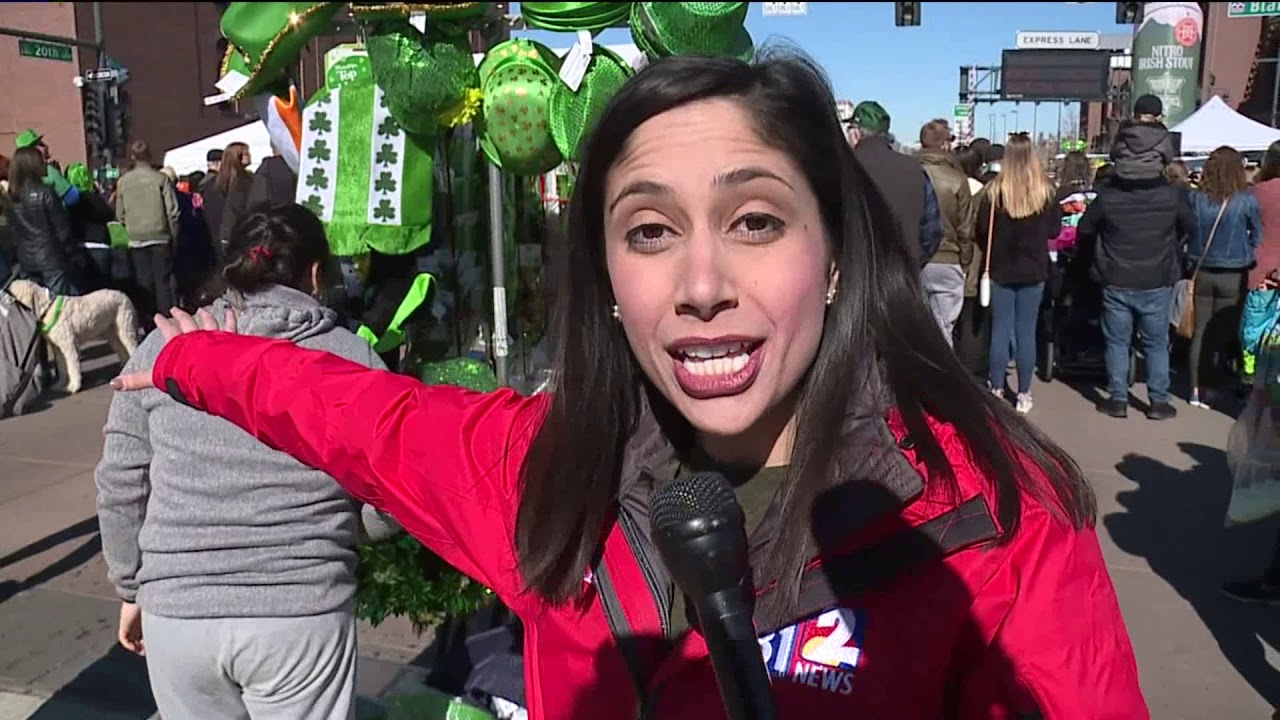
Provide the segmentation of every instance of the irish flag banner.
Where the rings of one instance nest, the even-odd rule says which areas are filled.
[[[431,241],[434,167],[433,155],[414,144],[387,111],[381,89],[369,81],[318,90],[303,112],[297,201],[311,209],[324,222],[332,251],[338,256],[352,256],[373,250],[392,255],[408,254]]]

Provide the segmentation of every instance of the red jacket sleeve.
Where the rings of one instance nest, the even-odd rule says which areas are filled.
[[[267,444],[331,475],[356,498],[392,515],[407,531],[452,565],[490,588],[510,605],[522,589],[514,554],[514,522],[518,500],[519,472],[528,445],[544,412],[546,396],[525,398],[507,389],[483,394],[447,386],[426,386],[410,377],[370,369],[328,353],[304,349],[289,342],[216,332],[197,332],[171,339],[159,356],[152,373],[156,386],[193,406],[238,425]]]
[[[960,720],[1014,720],[1036,717],[1051,720],[1147,720],[1150,716],[1140,689],[1136,660],[1094,529],[1076,531],[1037,508],[1028,510],[1014,540],[1003,549],[996,573],[977,593],[971,616],[983,644],[961,681]]]

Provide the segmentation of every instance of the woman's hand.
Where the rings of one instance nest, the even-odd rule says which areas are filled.
[[[140,656],[145,656],[145,646],[142,633],[142,619],[140,607],[133,603],[123,602],[121,606],[118,633],[118,640],[125,649]]]
[[[237,333],[237,323],[235,314],[229,308],[226,313],[223,326],[219,327],[212,315],[205,309],[199,310],[194,317],[180,308],[174,308],[170,319],[161,314],[155,315],[154,321],[166,342],[179,335],[199,331],[223,331],[233,333]],[[127,391],[154,388],[151,370],[123,374],[113,379],[110,383],[113,389]]]

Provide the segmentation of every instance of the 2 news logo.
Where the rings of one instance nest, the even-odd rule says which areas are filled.
[[[771,676],[841,695],[850,695],[853,690],[853,678],[862,657],[864,611],[845,608],[836,608],[758,639],[766,668]]]

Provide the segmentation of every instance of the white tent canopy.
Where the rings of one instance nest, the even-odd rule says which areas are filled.
[[[1183,154],[1209,153],[1225,144],[1241,152],[1265,150],[1271,143],[1280,139],[1280,130],[1255,121],[1237,112],[1216,95],[1194,113],[1170,129],[1182,133],[1181,149]]]
[[[217,149],[221,150],[233,142],[242,142],[249,146],[253,164],[250,169],[254,169],[258,161],[272,154],[271,141],[266,125],[260,121],[253,121],[241,126],[169,150],[164,154],[163,165],[174,168],[180,176],[197,171],[205,171],[207,166],[206,157],[209,150]]]

